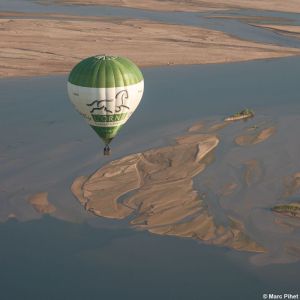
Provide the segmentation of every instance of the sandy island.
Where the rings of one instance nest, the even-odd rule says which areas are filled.
[[[299,55],[300,49],[283,47],[246,41],[242,40],[218,31],[188,26],[164,24],[145,20],[127,20],[114,18],[96,17],[84,17],[68,15],[0,12],[0,21],[1,38],[0,43],[0,77],[44,75],[66,73],[79,61],[85,57],[97,54],[104,54],[127,56],[141,66],[167,65],[178,64],[196,64],[219,63],[242,61]]]
[[[192,0],[167,0],[163,1],[159,0],[149,0],[145,1],[135,0],[48,0],[49,3],[73,4],[88,5],[105,5],[125,7],[163,11],[174,11],[197,12],[211,11],[233,9],[253,9],[262,10],[279,11],[296,13],[300,13],[300,4],[298,0],[287,0],[283,1],[279,0],[216,0],[212,1]]]
[[[176,145],[151,150],[141,153],[133,154],[105,165],[90,177],[79,177],[74,182],[71,189],[85,209],[99,216],[120,219],[130,217],[130,224],[136,228],[145,229],[153,233],[164,235],[169,235],[197,239],[209,244],[220,245],[239,250],[258,252],[263,252],[264,248],[248,237],[242,223],[229,216],[227,226],[217,224],[209,210],[206,203],[193,188],[193,177],[202,172],[211,161],[210,155],[219,143],[219,139],[214,135],[202,134],[189,134],[176,139]]]

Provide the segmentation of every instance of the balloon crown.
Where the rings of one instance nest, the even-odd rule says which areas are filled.
[[[102,55],[97,55],[93,57],[97,58],[95,59],[104,60],[113,60],[117,58],[116,56],[112,56]]]

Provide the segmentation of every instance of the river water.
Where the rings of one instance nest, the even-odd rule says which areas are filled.
[[[144,97],[139,108],[112,144],[112,155],[109,159],[102,156],[102,144],[69,103],[66,92],[66,76],[56,76],[4,79],[0,79],[0,115],[1,123],[0,166],[0,233],[0,299],[224,299],[229,300],[242,299],[249,300],[262,298],[263,293],[299,293],[300,263],[256,265],[249,263],[254,254],[233,251],[228,249],[208,246],[192,240],[157,236],[129,229],[126,221],[117,221],[96,217],[86,213],[71,194],[70,185],[77,176],[88,175],[107,162],[131,153],[161,146],[171,142],[172,138],[183,133],[187,127],[198,121],[219,122],[227,115],[247,107],[254,108],[259,119],[265,116],[275,119],[281,116],[298,116],[300,112],[298,71],[300,67],[300,57],[227,64],[147,68],[143,70],[146,84]],[[250,27],[238,21],[205,19],[201,14],[173,14],[104,7],[99,15],[115,15],[146,18],[194,25],[229,24],[228,28],[244,34]],[[40,6],[29,1],[1,1],[0,10],[64,12],[86,14],[95,13],[95,9],[79,7]],[[28,196],[41,191],[49,192],[49,200],[58,208],[52,217],[40,217],[27,202]],[[264,38],[287,45],[297,40],[288,40],[268,33]],[[298,14],[273,14],[273,16],[293,19],[299,22]],[[267,31],[252,32],[259,40]],[[255,11],[244,11],[243,15],[257,15]],[[17,218],[6,220],[13,215]],[[235,15],[239,12],[227,12]]]
[[[254,266],[248,261],[252,255],[224,249],[205,246],[193,241],[153,236],[145,232],[137,232],[128,229],[126,222],[112,221],[91,216],[84,211],[71,194],[69,187],[76,176],[89,174],[107,161],[102,155],[102,145],[93,132],[73,109],[66,96],[66,76],[51,76],[39,78],[4,79],[0,80],[1,118],[1,217],[3,221],[11,214],[15,214],[22,223],[12,220],[0,225],[0,236],[3,246],[0,250],[1,258],[1,293],[17,300],[22,295],[26,295],[25,299],[54,299],[83,299],[87,294],[91,300],[105,294],[105,299],[118,299],[122,293],[124,299],[152,298],[165,299],[200,299],[204,297],[212,299],[241,299],[237,296],[243,293],[243,299],[260,298],[262,293],[276,290],[280,292],[298,290],[299,263],[280,265]],[[274,60],[218,65],[150,68],[143,70],[146,84],[145,95],[139,108],[112,145],[112,159],[134,152],[163,145],[198,120],[219,121],[228,114],[245,107],[251,107],[260,115],[276,116],[281,115],[294,115],[299,113],[298,83],[296,74],[300,66],[300,58],[286,58]],[[27,203],[27,197],[39,191],[48,191],[50,200],[58,209],[53,218],[41,218]],[[19,289],[12,289],[13,278],[19,283]],[[182,85],[182,78],[192,78]]]

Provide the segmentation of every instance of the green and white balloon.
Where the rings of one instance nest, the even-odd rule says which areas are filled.
[[[69,75],[68,82],[68,94],[71,101],[79,113],[84,117],[87,122],[95,131],[99,136],[107,146],[117,134],[133,113],[139,104],[143,94],[144,88],[144,81],[143,76],[139,68],[127,58],[101,55],[84,59],[73,68]]]

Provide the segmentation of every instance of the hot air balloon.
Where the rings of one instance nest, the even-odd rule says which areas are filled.
[[[143,76],[139,68],[127,58],[121,57],[99,55],[84,59],[75,66],[70,73],[68,79],[68,95],[76,110],[84,117],[87,122],[95,131],[105,144],[104,155],[109,155],[110,151],[109,144],[136,109],[139,104],[143,94],[144,88],[144,81]]]

